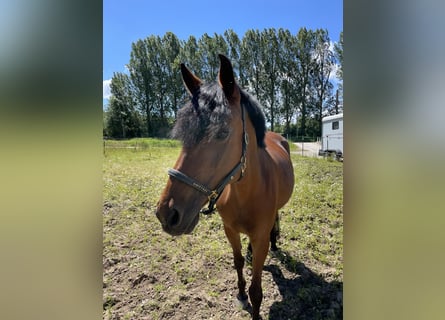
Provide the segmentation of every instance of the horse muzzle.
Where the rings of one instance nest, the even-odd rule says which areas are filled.
[[[199,220],[199,210],[194,213],[194,211],[186,211],[179,208],[174,205],[174,200],[170,198],[170,201],[161,203],[158,206],[156,210],[156,215],[158,219],[161,223],[163,230],[167,233],[173,236],[178,236],[184,234],[189,234],[193,231],[197,224]]]

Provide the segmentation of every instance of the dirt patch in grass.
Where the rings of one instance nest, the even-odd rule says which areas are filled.
[[[237,292],[236,278],[230,246],[225,238],[220,217],[216,214],[208,217],[201,217],[199,224],[190,236],[172,237],[163,232],[154,214],[154,208],[167,178],[166,171],[174,162],[178,153],[177,147],[163,148],[159,147],[135,152],[130,150],[107,150],[104,157],[103,258],[103,319],[250,319],[250,314],[239,306],[235,296]],[[263,302],[261,306],[261,314],[264,319],[341,319],[343,314],[342,291],[343,283],[342,250],[343,215],[342,196],[342,164],[293,156],[296,178],[295,190],[291,201],[280,211],[282,236],[279,242],[279,251],[266,259],[263,274]],[[251,271],[248,266],[244,272],[249,286]],[[243,248],[247,247],[247,239],[243,238]]]

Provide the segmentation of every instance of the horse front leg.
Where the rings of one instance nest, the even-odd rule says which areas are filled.
[[[242,305],[243,308],[246,309],[248,305],[248,297],[245,290],[246,286],[246,281],[243,274],[244,259],[241,253],[242,248],[240,238],[240,234],[225,226],[224,227],[225,233],[232,247],[234,259],[234,263],[237,273],[238,283],[238,293],[237,298]]]
[[[252,246],[252,252],[253,256],[252,263],[252,279],[251,284],[249,288],[249,294],[250,300],[252,304],[252,320],[260,320],[260,306],[263,298],[262,287],[262,272],[264,264],[269,248],[269,236],[268,234],[259,238],[251,240]]]

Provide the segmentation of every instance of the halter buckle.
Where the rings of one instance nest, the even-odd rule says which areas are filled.
[[[247,167],[247,159],[245,155],[241,158],[241,177],[243,177],[245,173],[245,171]]]
[[[217,191],[215,190],[211,191],[211,192],[208,197],[209,202],[214,201],[217,199],[218,195]]]

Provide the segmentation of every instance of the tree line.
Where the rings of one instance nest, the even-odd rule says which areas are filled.
[[[223,35],[215,34],[211,36],[206,33],[199,38],[191,36],[186,40],[179,40],[177,36],[170,32],[161,37],[153,35],[133,43],[126,72],[114,72],[111,81],[111,96],[104,114],[104,136],[115,138],[148,137],[167,137],[175,120],[177,111],[186,97],[180,74],[180,63],[184,62],[194,73],[204,80],[216,80],[219,66],[218,53],[226,55],[232,62],[240,86],[256,97],[262,106],[269,128],[295,138],[316,137],[321,136],[321,120],[324,115],[336,113],[342,110],[342,96],[343,32],[334,46],[326,29],[309,30],[302,27],[295,36],[289,30],[269,28],[262,31],[250,29],[241,38],[231,29],[225,31]],[[338,89],[334,92],[333,78],[334,72],[338,80]]]

